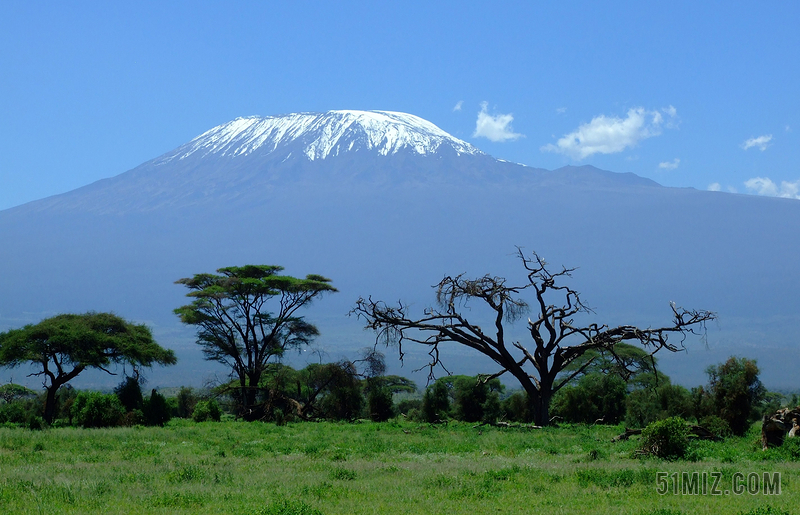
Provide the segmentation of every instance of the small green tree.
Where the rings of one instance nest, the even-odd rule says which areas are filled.
[[[430,423],[434,423],[446,420],[448,418],[450,410],[450,401],[448,387],[447,383],[440,378],[427,388],[423,396],[421,412],[423,420]]]
[[[176,397],[176,416],[180,418],[187,418],[192,417],[196,406],[199,400],[193,389],[189,387],[182,386],[179,391]]]
[[[754,409],[764,398],[767,392],[758,377],[759,371],[755,360],[744,358],[730,357],[725,363],[708,367],[709,385],[708,391],[712,400],[716,415],[728,422],[733,433],[738,436],[743,436],[751,422],[757,419],[759,415]]]
[[[141,410],[143,403],[143,397],[139,380],[135,378],[126,376],[126,378],[115,388],[114,392],[117,396],[127,412],[131,412],[135,410]]]
[[[658,457],[671,460],[683,458],[688,448],[688,427],[683,419],[679,417],[672,417],[666,419],[654,422],[648,425],[642,432],[643,451],[648,454]]]
[[[155,389],[153,389],[149,398],[144,401],[142,411],[147,425],[158,426],[164,426],[171,418],[171,410],[167,399]]]
[[[46,393],[44,405],[44,420],[51,424],[56,413],[56,394],[60,388],[88,368],[93,368],[111,373],[108,369],[111,365],[128,364],[134,367],[148,367],[154,364],[171,365],[177,361],[173,351],[162,348],[155,342],[149,329],[143,325],[130,323],[111,313],[90,313],[83,314],[63,314],[46,319],[34,325],[29,325],[0,334],[0,366],[13,367],[30,364],[40,369],[32,375],[43,376]]]

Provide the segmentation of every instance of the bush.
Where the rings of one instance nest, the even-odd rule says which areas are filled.
[[[72,405],[71,409],[73,424],[86,428],[113,427],[121,424],[126,412],[124,407],[117,396],[113,394],[103,394],[99,392],[79,392]]]
[[[654,422],[650,424],[643,430],[642,435],[643,446],[642,451],[647,454],[670,460],[683,458],[688,448],[688,427],[683,419],[679,417],[673,417]]]
[[[691,393],[683,386],[669,384],[667,378],[666,383],[656,388],[652,388],[635,390],[628,395],[625,401],[626,410],[625,417],[625,424],[629,427],[643,428],[654,421],[676,416],[686,418],[694,413]]]
[[[165,397],[153,389],[150,398],[144,401],[142,409],[146,424],[156,426],[154,425],[162,426],[170,420],[171,416],[171,409]]]
[[[175,416],[182,418],[194,417],[194,411],[199,400],[192,388],[183,386],[185,387],[181,387],[176,397]]]
[[[422,406],[422,399],[404,399],[397,403],[396,409],[398,413],[406,415],[407,418],[410,418],[410,414],[411,410],[415,410],[418,414]]]
[[[431,423],[447,420],[450,409],[450,404],[448,388],[446,383],[441,379],[434,382],[434,384],[427,388],[423,396],[421,412],[423,421]]]
[[[710,415],[703,418],[699,421],[699,425],[708,430],[713,434],[720,438],[726,438],[731,436],[732,434],[731,428],[728,422],[719,417],[714,415]]]
[[[221,411],[217,402],[213,399],[210,400],[198,401],[195,406],[194,410],[192,414],[192,419],[196,422],[212,421],[219,422],[221,419]]]
[[[604,375],[597,372],[583,376],[575,386],[567,386],[563,388],[554,396],[551,408],[551,414],[561,416],[566,422],[581,423],[592,423],[600,419],[607,424],[617,424],[625,414],[625,398],[627,394],[627,387],[624,381],[618,375]]]
[[[501,407],[503,415],[507,420],[519,422],[532,422],[532,413],[528,396],[526,392],[522,391],[518,391],[511,395],[502,402]]]
[[[392,393],[386,388],[374,388],[369,392],[368,399],[369,418],[373,421],[380,422],[388,420],[395,416]]]
[[[143,397],[140,384],[137,379],[130,377],[126,377],[114,390],[114,392],[124,407],[127,412],[141,409],[143,404]]]

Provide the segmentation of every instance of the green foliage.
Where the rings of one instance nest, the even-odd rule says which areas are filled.
[[[765,398],[766,390],[758,377],[759,370],[754,359],[731,357],[725,363],[707,368],[709,383],[708,393],[713,404],[715,414],[724,420],[728,422],[733,433],[740,436],[744,434],[752,421],[757,420],[760,415],[754,408]]]
[[[475,422],[479,421],[494,422],[500,413],[499,406],[499,394],[504,388],[498,379],[493,379],[487,382],[479,376],[474,377],[466,376],[451,376],[447,378],[452,385],[453,405],[453,416],[458,420],[469,422]]]
[[[31,398],[24,398],[11,402],[5,402],[0,405],[0,424],[17,424],[25,427],[29,427],[36,424],[35,419],[41,418],[41,400],[37,397]]]
[[[341,362],[341,363],[322,365],[319,370],[326,383],[324,388],[325,394],[320,401],[318,413],[321,417],[332,420],[353,420],[359,417],[364,403],[360,381],[354,366],[349,362]]]
[[[505,419],[517,422],[529,422],[533,419],[533,415],[530,406],[529,398],[526,392],[522,391],[517,391],[505,399],[501,404],[502,414]]]
[[[656,421],[648,425],[642,432],[642,450],[647,454],[669,460],[680,459],[684,457],[688,448],[688,428],[686,423],[681,417],[672,417],[662,420]]]
[[[422,399],[421,416],[423,421],[431,423],[447,420],[450,409],[450,400],[447,382],[442,380],[443,378],[436,381],[426,389]]]
[[[699,425],[708,430],[713,434],[720,438],[727,438],[733,435],[728,422],[717,416],[713,415],[709,415],[699,420]]]
[[[71,408],[72,414],[72,420],[74,424],[86,428],[96,428],[117,426],[121,424],[125,415],[125,409],[117,396],[113,394],[103,394],[99,392],[86,391],[78,393]]]
[[[11,383],[0,386],[0,399],[6,403],[10,403],[20,399],[33,398],[37,396],[36,392],[22,385]]]
[[[264,414],[255,408],[258,401],[258,387],[270,361],[281,356],[288,350],[309,344],[318,333],[318,329],[297,315],[297,311],[323,293],[337,291],[327,278],[313,274],[303,279],[279,275],[283,267],[267,265],[247,265],[242,267],[230,267],[217,269],[218,274],[197,274],[193,277],[180,279],[175,283],[184,285],[191,291],[186,295],[193,299],[192,303],[174,310],[182,322],[197,327],[197,340],[207,360],[217,361],[232,368],[232,372],[239,382],[239,412],[248,419],[259,418]]]
[[[171,418],[171,410],[168,402],[164,396],[160,394],[157,390],[153,389],[149,398],[144,401],[142,410],[146,424],[153,426],[162,426],[168,422]]]
[[[192,419],[196,422],[212,421],[219,422],[221,419],[221,410],[216,400],[211,399],[209,400],[202,400],[197,402],[192,415]]]
[[[370,390],[367,401],[370,420],[377,422],[382,422],[391,418],[395,415],[392,394],[387,388],[374,388]]]
[[[661,385],[656,388],[646,388],[634,390],[628,394],[625,400],[625,424],[629,427],[642,428],[654,421],[676,416],[688,419],[693,413],[693,406],[691,393],[682,386],[669,384],[669,379],[665,377]]]
[[[617,375],[605,375],[597,373],[592,373],[582,377],[575,386],[567,386],[563,388],[554,396],[551,406],[551,413],[562,417],[567,422],[593,423],[599,419],[608,424],[617,424],[625,414],[625,398],[627,394],[627,388],[625,382]]]
[[[173,351],[162,348],[155,342],[149,329],[145,325],[132,324],[113,314],[89,312],[81,315],[65,314],[46,319],[34,325],[30,325],[0,334],[0,366],[14,367],[31,364],[42,369],[35,374],[46,377],[45,389],[47,393],[44,409],[44,417],[48,424],[52,422],[56,414],[56,394],[59,388],[71,380],[87,368],[107,369],[110,365],[127,364],[148,367],[154,364],[170,365],[177,363]]]
[[[192,388],[188,387],[182,386],[177,394],[176,399],[175,411],[174,415],[180,418],[188,418],[193,416],[196,405],[199,399]]]
[[[131,377],[127,377],[115,388],[114,392],[117,396],[127,412],[141,409],[143,405],[143,397],[140,384],[137,379]]]
[[[410,417],[410,413],[413,409],[418,415],[422,407],[422,399],[416,398],[407,398],[409,399],[404,399],[398,402],[396,406],[396,411],[400,414],[407,415],[405,416]]]

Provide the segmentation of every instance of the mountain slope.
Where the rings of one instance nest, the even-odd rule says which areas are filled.
[[[666,187],[631,174],[617,174],[590,167],[570,167],[549,171],[498,161],[409,114],[340,112],[241,119],[217,127],[173,151],[122,174],[67,193],[0,212],[0,267],[0,331],[64,311],[111,310],[125,317],[151,324],[160,343],[176,350],[181,363],[174,370],[152,373],[155,384],[189,384],[221,371],[202,360],[189,329],[182,327],[171,310],[187,301],[177,279],[227,266],[251,263],[283,265],[292,276],[317,273],[330,277],[341,292],[321,300],[305,313],[322,329],[318,344],[331,360],[351,356],[372,341],[357,321],[345,316],[358,295],[407,302],[420,310],[434,300],[431,288],[444,274],[501,275],[514,282],[525,281],[514,255],[515,245],[536,250],[552,264],[578,267],[573,284],[596,310],[596,322],[659,325],[669,322],[669,302],[720,312],[720,322],[709,329],[709,351],[696,341],[689,343],[691,359],[681,355],[665,360],[665,371],[678,381],[700,384],[705,366],[735,353],[758,358],[770,385],[782,385],[782,372],[799,352],[793,336],[799,320],[794,288],[800,277],[795,265],[800,243],[782,228],[800,226],[800,202]],[[492,366],[456,348],[451,369],[466,373],[493,371]],[[426,357],[410,353],[405,375]],[[524,326],[509,330],[509,337],[525,342]]]

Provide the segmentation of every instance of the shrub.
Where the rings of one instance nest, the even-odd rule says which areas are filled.
[[[142,411],[147,425],[154,425],[162,426],[170,420],[171,416],[171,409],[165,397],[153,389],[150,398],[144,401]]]
[[[126,377],[114,390],[114,392],[128,413],[129,412],[141,409],[143,404],[143,397],[140,384],[137,379],[130,377]]]
[[[501,406],[502,414],[507,420],[519,422],[530,422],[532,419],[532,413],[528,396],[526,392],[522,391],[518,391],[503,400]]]
[[[398,413],[404,414],[409,418],[411,417],[410,413],[412,409],[413,410],[418,413],[422,406],[422,399],[406,399],[399,401],[396,407]]]
[[[195,422],[214,421],[219,422],[221,419],[221,411],[217,402],[213,399],[210,400],[198,401],[195,406],[194,410],[192,414],[192,418]]]
[[[566,386],[557,393],[552,402],[551,412],[564,418],[566,422],[585,423],[592,423],[599,419],[608,424],[617,424],[625,414],[625,398],[627,394],[627,388],[625,383],[618,375],[604,375],[597,372],[583,376],[575,386]]]
[[[440,379],[433,383],[434,384],[427,388],[423,396],[421,412],[422,418],[425,422],[433,423],[447,419],[450,408],[449,392],[446,383]]]
[[[684,457],[688,448],[688,428],[684,420],[679,417],[672,417],[666,419],[654,422],[650,424],[643,430],[642,435],[643,446],[642,451],[647,454],[666,459],[679,459]]]
[[[369,417],[372,421],[379,422],[383,422],[395,416],[393,404],[392,393],[386,388],[374,388],[369,391],[368,400]]]
[[[199,400],[192,388],[183,386],[185,387],[181,387],[176,397],[175,415],[180,418],[185,418],[194,417],[194,411]]]
[[[120,425],[125,415],[125,409],[117,396],[113,394],[103,394],[99,392],[80,392],[75,399],[71,408],[73,424],[86,428],[112,427]]]
[[[686,419],[694,412],[691,393],[682,386],[669,384],[668,380],[656,388],[651,388],[635,390],[628,395],[625,401],[626,408],[625,423],[627,427],[645,427],[653,421],[678,416]]]
[[[703,418],[699,421],[699,425],[710,431],[713,434],[720,438],[726,438],[731,436],[732,434],[731,428],[727,421],[715,415],[711,415]]]

